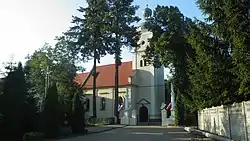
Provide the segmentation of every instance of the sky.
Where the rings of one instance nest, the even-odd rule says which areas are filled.
[[[80,6],[86,6],[85,0],[0,0],[0,64],[0,68],[4,65],[2,64],[12,60],[16,62],[20,61],[24,63],[25,58],[28,54],[32,54],[36,49],[41,48],[46,41],[52,45],[56,44],[54,43],[55,36],[60,36],[63,32],[67,31],[71,24],[72,15],[77,15],[78,13],[76,9]],[[143,10],[148,2],[149,8],[154,9],[158,5],[167,5],[178,6],[182,13],[186,16],[191,18],[195,17],[199,19],[203,18],[202,14],[195,4],[195,0],[135,0],[134,4],[141,6],[137,13],[138,16],[142,17],[143,13]],[[107,56],[101,59],[100,65],[109,64],[114,63],[114,56]],[[132,59],[131,53],[127,50],[124,50],[122,55],[123,61],[131,61]],[[93,61],[90,61],[82,65],[86,68],[86,72],[90,70],[93,64]]]

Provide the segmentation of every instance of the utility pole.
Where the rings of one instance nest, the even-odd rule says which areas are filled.
[[[97,75],[96,68],[96,64],[97,52],[95,47],[94,50],[94,60],[93,73],[92,72],[93,78],[93,118],[96,118],[97,117],[96,112],[96,79]]]
[[[115,4],[116,6],[116,30],[115,37],[117,41],[116,43],[115,56],[115,98],[114,115],[115,115],[117,124],[119,124],[119,118],[118,105],[119,89],[119,66],[121,65],[120,54],[120,37],[119,22],[119,18],[120,14],[119,16],[120,1],[118,0],[117,0]]]
[[[119,63],[118,65],[119,58],[117,57],[119,57],[117,52],[116,50],[115,59],[115,104],[114,109],[115,107],[114,114],[116,117],[116,121],[118,125],[119,121],[119,117],[118,106],[118,102],[119,88],[119,71],[118,73],[119,69]]]
[[[48,65],[45,71],[45,82],[44,87],[45,85],[44,90],[44,95],[42,99],[42,102],[40,107],[40,111],[43,111],[44,109],[45,101],[47,94],[47,90],[49,86],[49,68]]]

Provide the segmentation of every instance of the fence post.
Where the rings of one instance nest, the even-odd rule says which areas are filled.
[[[217,122],[216,125],[217,126],[216,129],[216,134],[221,135],[220,130],[220,125],[219,121],[220,115],[218,108],[218,106],[216,106]],[[220,107],[221,107],[221,106],[220,105]]]
[[[229,133],[229,138],[232,139],[231,126],[231,122],[230,113],[230,109],[229,108],[231,107],[227,106],[227,111],[228,119]]]
[[[202,119],[203,125],[203,130],[205,130],[205,117],[204,119],[205,114],[203,113],[205,113],[203,108],[202,112],[203,120]]]
[[[245,133],[245,137],[246,141],[248,141],[248,137],[247,126],[247,122],[246,117],[247,119],[245,109],[245,103],[243,100],[242,105],[242,109],[244,121]]]

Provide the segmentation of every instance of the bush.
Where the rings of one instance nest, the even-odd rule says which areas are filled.
[[[43,133],[35,132],[28,132],[30,133],[26,133],[23,137],[23,141],[42,141],[44,136],[44,134]]]
[[[80,99],[80,98],[79,94],[77,94],[74,100],[73,112],[71,116],[71,120],[70,121],[72,129],[72,133],[78,134],[80,133],[84,133],[86,132],[85,127],[85,118],[84,107]]]
[[[88,118],[84,119],[86,120],[86,125],[95,126],[99,126],[103,125],[114,124],[115,122],[114,117],[109,117],[111,118]]]
[[[59,110],[59,106],[58,97],[57,88],[55,84],[52,85],[52,86],[48,88],[48,93],[45,102],[43,117],[43,120],[44,132],[47,138],[48,137],[54,137],[58,135],[60,128],[60,123]]]

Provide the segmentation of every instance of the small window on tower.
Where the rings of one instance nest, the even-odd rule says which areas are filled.
[[[140,60],[140,67],[143,67],[143,60]]]
[[[145,41],[142,41],[141,44],[144,45],[145,43]]]

